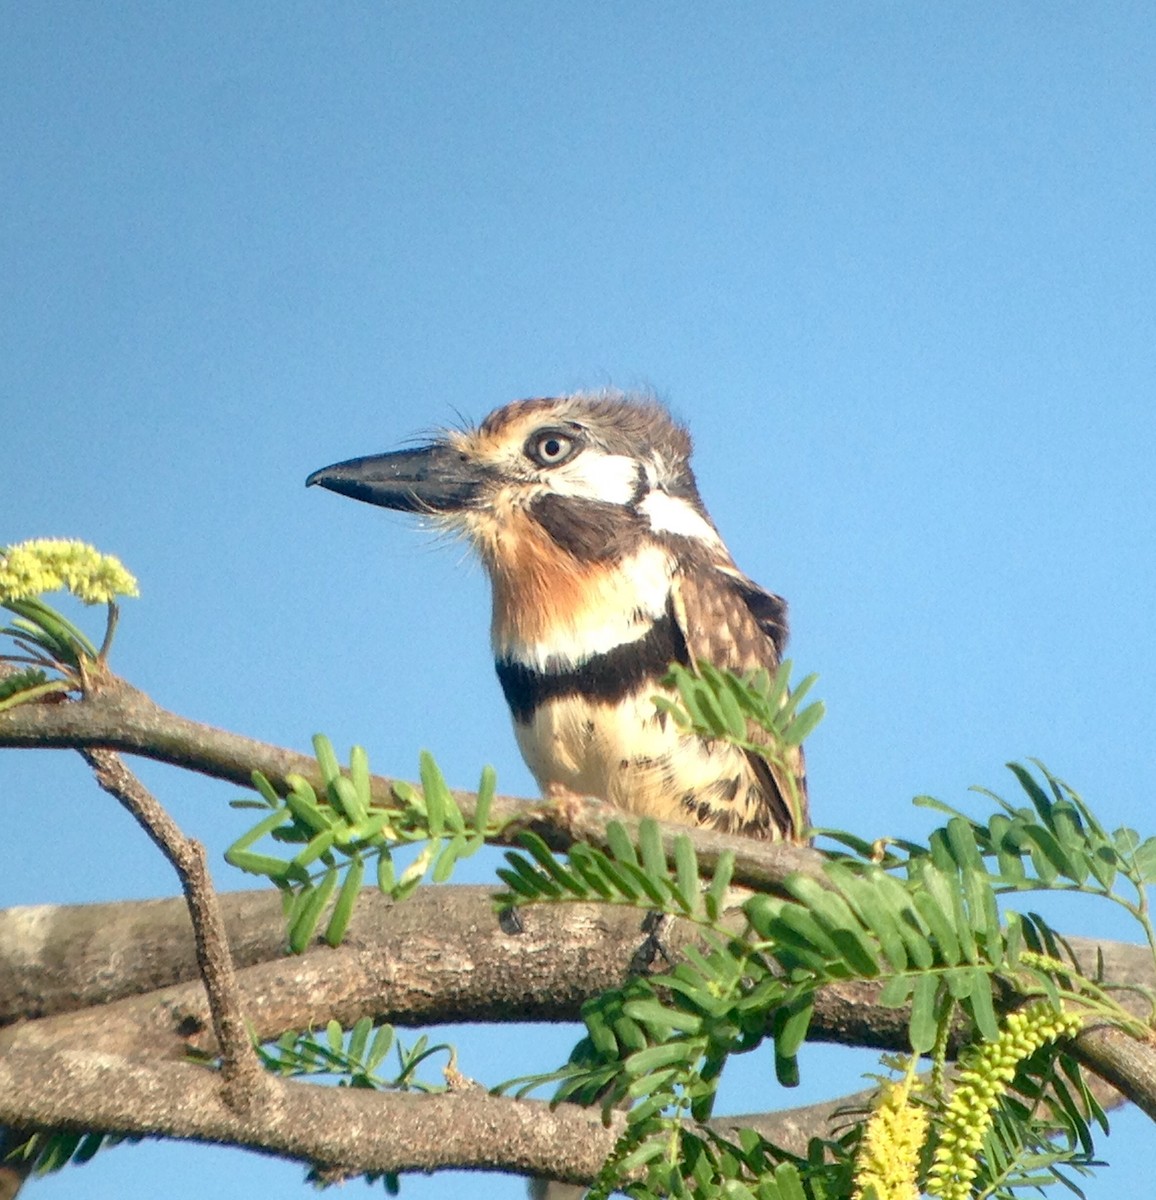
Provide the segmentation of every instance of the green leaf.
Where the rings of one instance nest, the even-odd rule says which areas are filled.
[[[728,850],[719,857],[704,898],[707,916],[710,921],[716,921],[724,909],[735,865],[735,854]]]
[[[597,849],[586,846],[587,853],[584,857],[588,863],[597,865],[598,872],[613,888],[612,898],[625,900],[632,903],[638,901],[642,895],[642,890],[637,881],[640,870],[635,864],[633,874],[628,871],[625,864],[616,862]],[[575,846],[571,853],[571,861],[574,862],[574,853],[579,847]]]
[[[379,891],[384,895],[392,895],[396,886],[396,876],[391,853],[387,848],[383,848],[380,852],[378,859],[377,880]]]
[[[1040,860],[1035,852],[1032,856],[1043,881],[1050,882],[1059,874],[1079,883],[1087,876],[1086,867],[1081,871],[1081,865],[1074,861],[1072,857],[1049,830],[1041,826],[1031,825],[1024,828],[1023,835],[1034,851],[1037,849],[1052,869],[1049,873],[1050,879],[1044,879],[1044,870],[1040,869]]]
[[[352,780],[344,776],[339,776],[333,780],[329,790],[334,806],[351,825],[367,820],[368,811]]]
[[[942,976],[952,997],[961,1001],[969,997],[975,984],[976,973],[973,969],[966,967],[958,967],[944,972]]]
[[[497,782],[496,772],[492,766],[486,765],[482,770],[477,792],[477,798],[475,804],[474,828],[481,833],[485,833],[488,829],[489,817],[495,795]]]
[[[627,1075],[635,1079],[652,1074],[662,1068],[690,1066],[698,1056],[699,1052],[695,1044],[682,1040],[648,1047],[630,1054],[623,1062],[623,1068]]]
[[[925,974],[915,977],[912,993],[912,1008],[909,1029],[909,1037],[912,1049],[917,1054],[926,1054],[931,1052],[936,1044],[938,1029],[936,1014],[936,1001],[938,982],[935,976]]]
[[[590,889],[573,871],[566,869],[539,835],[527,830],[518,835],[518,841],[531,855],[536,863],[560,885],[577,897],[586,897]]]
[[[780,1200],[807,1200],[802,1181],[797,1168],[792,1163],[781,1163],[774,1169],[774,1179],[779,1195]]]
[[[502,872],[501,877],[523,896],[535,899],[558,899],[563,891],[547,874],[529,863],[517,852],[507,850],[505,857],[515,875],[521,882],[517,886],[512,883],[508,872]]]
[[[450,878],[457,863],[466,854],[469,844],[469,839],[462,833],[456,833],[447,842],[435,861],[431,876],[434,883],[444,883]]]
[[[327,786],[341,776],[341,770],[332,743],[328,737],[319,733],[314,735],[312,741],[316,758]]]
[[[395,1036],[393,1026],[384,1023],[377,1030],[364,1061],[367,1069],[373,1071],[383,1061],[392,1047]]]
[[[973,974],[972,986],[969,995],[961,1001],[971,1015],[982,1038],[987,1041],[995,1041],[999,1035],[999,1025],[992,998],[992,980],[986,973],[976,970]]]
[[[354,745],[350,752],[350,764],[349,773],[351,781],[356,789],[362,804],[368,809],[372,804],[372,791],[368,757],[366,750],[361,745]]]
[[[802,744],[824,718],[826,714],[826,707],[824,702],[816,701],[800,712],[782,736],[783,743],[790,746],[797,746]]]
[[[907,974],[892,976],[886,980],[879,994],[879,1004],[887,1008],[899,1008],[906,1004],[912,992],[917,977]]]
[[[880,885],[880,892],[886,894],[893,905],[896,928],[905,945],[910,962],[920,970],[929,970],[935,964],[935,950],[931,942],[930,929],[916,908],[911,894],[901,883],[884,874],[885,884]]]
[[[269,807],[276,809],[281,807],[281,799],[264,774],[257,770],[253,770],[250,776],[254,789],[258,791]]]
[[[60,679],[50,679],[45,671],[35,668],[27,668],[0,679],[0,711],[4,711],[55,693],[64,694],[72,690],[72,682]]]
[[[615,890],[607,881],[602,872],[597,859],[588,847],[578,844],[570,849],[569,860],[570,866],[589,888],[604,900],[610,900],[615,896]]]
[[[660,1031],[658,1036],[668,1037],[672,1031],[695,1035],[702,1031],[704,1023],[703,1015],[663,1005],[656,997],[650,996],[626,1001],[623,1006],[623,1012],[634,1020],[655,1031]]]
[[[98,658],[98,650],[84,632],[60,612],[39,598],[6,601],[2,606],[32,624],[28,631],[34,635],[43,633],[49,649],[55,649],[59,661],[75,666],[78,658],[78,652],[91,659]],[[13,622],[19,626],[22,622]]]
[[[981,869],[969,869],[964,872],[962,880],[967,901],[972,929],[983,939],[987,959],[997,965],[1002,962],[1003,952],[1002,933],[997,901],[987,873]]]
[[[909,962],[904,940],[899,931],[897,918],[889,903],[895,899],[894,894],[887,895],[883,881],[887,877],[883,871],[871,871],[862,879],[855,878],[850,872],[832,864],[827,873],[837,881],[841,892],[859,918],[876,937],[883,954],[891,968],[896,971],[906,971]]]
[[[369,1035],[373,1027],[373,1023],[371,1017],[362,1017],[355,1023],[351,1032],[347,1053],[349,1059],[354,1062],[361,1063],[363,1059]]]
[[[774,1037],[776,1054],[784,1058],[793,1058],[803,1044],[813,1015],[814,997],[812,993],[808,993],[798,999],[787,1002],[775,1010],[772,1026]]]
[[[635,1172],[649,1163],[665,1155],[667,1147],[664,1139],[651,1139],[644,1142],[617,1161],[617,1175],[626,1176]]]
[[[961,817],[953,817],[945,826],[945,834],[955,862],[961,867],[968,867],[983,870],[983,859],[976,841],[973,823]]]
[[[316,807],[320,804],[312,786],[306,778],[296,773],[290,773],[285,776],[285,782],[290,791],[297,793],[309,804]]]
[[[344,841],[347,846],[357,844],[377,844],[384,840],[383,832],[390,821],[391,814],[380,810],[372,811],[365,820],[348,827],[344,835]]]
[[[518,872],[502,867],[496,867],[495,873],[511,892],[526,899],[535,900],[539,898],[539,892],[536,885],[532,885],[522,876]],[[499,896],[497,901],[507,903],[509,899]]]
[[[304,951],[312,939],[322,912],[336,885],[338,873],[336,867],[328,867],[319,884],[310,886],[302,891],[303,900],[289,927],[289,943],[291,951],[298,954]]]
[[[653,880],[666,880],[668,876],[665,855],[657,822],[651,818],[645,818],[639,823],[638,844],[641,855],[641,866],[645,874]]]
[[[667,891],[648,875],[644,868],[627,863],[620,865],[620,871],[635,881],[640,892],[646,896],[649,901],[658,907],[665,906],[668,898]],[[661,882],[666,883],[664,878]]]
[[[777,1048],[774,1057],[775,1073],[777,1082],[784,1087],[793,1087],[798,1086],[800,1078],[797,1057],[790,1055],[785,1056],[777,1052]]]
[[[325,941],[332,947],[339,945],[343,939],[353,912],[364,879],[364,863],[360,856],[355,856],[350,863],[325,931]]]
[[[285,823],[287,819],[286,811],[279,806],[276,811],[272,812],[234,842],[225,853],[226,861],[233,863],[232,855],[245,850],[257,841]]]
[[[423,749],[420,755],[419,774],[424,795],[428,825],[431,836],[439,837],[445,832],[447,807],[446,802],[448,791],[444,778],[431,754]]]
[[[98,1133],[88,1133],[83,1136],[79,1145],[72,1155],[72,1162],[76,1165],[82,1165],[90,1161],[100,1150],[117,1144],[121,1139],[113,1135]]]
[[[336,830],[332,828],[327,828],[312,838],[303,850],[294,857],[293,862],[296,866],[303,868],[330,852],[334,845],[336,838]]]
[[[777,915],[770,923],[764,923],[758,930],[766,937],[800,950],[810,950],[817,961],[825,966],[842,962],[842,953],[825,929],[811,912],[799,904],[784,904],[779,907]],[[763,908],[763,898],[756,897],[746,903],[747,910]]]
[[[747,722],[742,709],[733,692],[728,688],[724,686],[715,690],[714,696],[723,724],[722,731],[737,740],[745,739],[747,735]]]
[[[674,850],[677,885],[675,895],[680,905],[688,914],[694,911],[699,894],[700,882],[697,858],[692,841],[688,836],[679,834],[675,839]]]
[[[1021,882],[1027,877],[1020,852],[1018,826],[1004,814],[998,813],[990,817],[988,825],[990,838],[996,853],[1001,875],[1010,882]]]
[[[875,949],[852,910],[843,897],[827,890],[815,880],[804,876],[794,876],[786,881],[786,888],[804,903],[824,926],[831,941],[835,943],[841,956],[854,973],[865,978],[873,978],[879,974],[879,964]]]
[[[1099,885],[1106,892],[1111,892],[1119,867],[1119,860],[1113,847],[1107,843],[1101,843],[1095,847],[1088,859],[1089,869]]]
[[[1140,881],[1145,884],[1156,883],[1156,836],[1147,839],[1137,846],[1132,855],[1132,860],[1138,873]]]
[[[614,858],[620,864],[638,865],[638,857],[633,842],[621,822],[614,820],[607,823],[606,830],[607,840],[610,851]]]
[[[296,791],[290,791],[285,798],[285,804],[289,811],[304,826],[314,834],[332,830],[337,820],[332,809],[322,807]]]
[[[226,861],[232,866],[247,873],[267,877],[271,879],[280,879],[284,876],[287,864],[283,860],[267,855],[241,850],[231,849],[225,853]]]
[[[1052,802],[1027,769],[1015,762],[1007,764],[1028,796],[1045,826],[1050,826],[1052,822]]]

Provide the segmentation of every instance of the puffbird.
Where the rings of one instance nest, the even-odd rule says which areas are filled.
[[[791,750],[777,763],[728,743],[685,732],[653,703],[672,662],[692,667],[701,660],[742,673],[779,666],[787,636],[787,607],[782,598],[761,588],[738,569],[702,503],[690,464],[689,432],[652,398],[604,392],[519,400],[494,411],[474,429],[450,430],[421,447],[353,459],[315,471],[306,482],[379,506],[423,515],[469,539],[488,571],[493,597],[491,634],[495,663],[521,752],[546,798],[595,797],[634,813],[768,839],[804,839],[806,792],[801,751]]]

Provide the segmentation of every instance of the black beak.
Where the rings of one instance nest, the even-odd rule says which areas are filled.
[[[317,485],[352,498],[399,511],[426,513],[453,513],[470,507],[477,501],[487,473],[461,452],[440,442],[422,448],[354,459],[320,469],[308,477],[306,486]]]

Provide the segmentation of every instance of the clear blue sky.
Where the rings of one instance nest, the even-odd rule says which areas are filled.
[[[39,535],[82,537],[120,555],[141,578],[142,599],[126,605],[114,664],[163,704],[200,719],[304,749],[315,729],[366,747],[379,770],[412,776],[422,746],[464,787],[491,761],[505,790],[531,795],[488,660],[486,582],[459,547],[437,545],[403,519],[302,487],[308,471],[525,396],[607,384],[652,387],[694,429],[701,491],[744,570],[791,600],[795,662],[817,673],[830,714],[809,749],[815,819],[869,834],[920,834],[932,819],[909,801],[923,791],[967,805],[969,784],[1008,788],[1005,760],[1036,755],[1085,793],[1109,823],[1152,829],[1156,550],[1156,16],[1148,4],[379,3],[5,4],[0,57],[0,411],[2,543]],[[174,893],[175,883],[151,846],[89,781],[76,755],[7,753],[0,760],[5,829],[0,904],[104,900]],[[205,1149],[122,1149],[31,1194],[98,1197],[187,1197],[297,1194],[298,1168]],[[143,773],[187,829],[211,845],[221,887],[243,886],[218,857],[241,825],[225,804],[235,790],[150,766]],[[504,1050],[493,1034],[465,1038],[461,1069],[488,1082],[557,1060],[573,1038],[569,1030]],[[866,1060],[814,1055],[799,1094],[775,1098],[757,1061],[732,1108],[813,1099],[854,1086]],[[1090,1198],[1144,1190],[1152,1130],[1123,1115]],[[406,1180],[410,1197],[461,1195],[461,1179]],[[515,1197],[521,1184],[475,1176],[469,1195]]]

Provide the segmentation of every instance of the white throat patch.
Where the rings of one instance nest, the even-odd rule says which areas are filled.
[[[554,623],[538,641],[522,641],[499,635],[495,626],[492,639],[495,657],[509,659],[541,672],[570,670],[594,657],[645,637],[667,611],[673,573],[673,562],[669,550],[649,542],[613,569],[601,574],[590,590],[589,604],[569,616]]]

